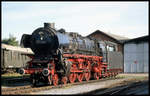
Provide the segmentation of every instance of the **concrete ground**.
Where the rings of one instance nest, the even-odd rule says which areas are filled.
[[[74,85],[66,87],[60,88],[56,88],[48,90],[38,92],[34,92],[30,94],[43,94],[41,95],[45,94],[58,95],[67,95],[80,94],[88,92],[99,89],[105,88],[109,88],[113,86],[117,85],[123,82],[127,82],[131,81],[134,82],[132,81],[143,80],[148,79],[149,75],[148,73],[130,74],[132,73],[126,74],[128,73],[123,73],[125,74],[120,74],[117,76],[122,77],[122,79],[112,80],[103,81],[99,82],[92,83],[79,85]]]

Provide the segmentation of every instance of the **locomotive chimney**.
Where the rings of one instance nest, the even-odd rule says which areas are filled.
[[[55,23],[44,23],[44,28],[51,28],[55,29]]]

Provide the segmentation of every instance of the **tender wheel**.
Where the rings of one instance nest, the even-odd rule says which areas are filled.
[[[111,75],[109,71],[108,75],[109,79]]]
[[[67,79],[67,77],[63,77],[62,80],[62,82],[64,85],[67,84],[68,77]]]
[[[116,72],[115,71],[114,77],[116,77],[118,73]]]
[[[97,80],[99,80],[99,76],[98,73],[94,73],[94,78]]]
[[[111,77],[114,77],[115,73],[113,71],[113,76]]]
[[[90,72],[86,72],[88,73],[85,73],[85,77],[86,81],[89,81],[91,76]]]
[[[78,74],[77,77],[79,82],[82,82],[84,75],[85,74],[80,73],[82,74]]]
[[[108,77],[108,75],[109,74],[105,73],[105,77]]]
[[[77,75],[73,73],[72,72],[69,76],[69,79],[70,83],[74,83],[76,79]]]
[[[113,71],[111,74],[111,77],[113,77]]]
[[[58,85],[58,75],[56,73],[53,77],[53,85],[56,86]]]

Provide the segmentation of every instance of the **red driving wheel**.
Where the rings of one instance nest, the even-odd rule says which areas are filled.
[[[57,86],[58,84],[58,75],[56,73],[53,77],[53,82],[54,86]]]
[[[67,84],[67,79],[68,81],[67,77],[63,77],[62,79],[62,83],[65,84]]]
[[[85,73],[85,77],[86,81],[90,81],[89,80],[91,76],[90,72],[86,72],[88,73]]]
[[[81,82],[82,82],[84,76],[85,75],[81,73],[77,75],[78,81]]]
[[[97,80],[99,80],[99,76],[97,72],[95,73],[94,74],[94,78]]]
[[[69,79],[70,83],[74,83],[74,81],[75,81],[77,76],[76,75],[75,73],[71,73],[69,77]]]

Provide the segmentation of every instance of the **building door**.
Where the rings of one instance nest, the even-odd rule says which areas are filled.
[[[134,62],[136,59],[136,44],[130,43],[129,44],[125,44],[124,47],[124,72],[135,72],[136,70],[135,71],[136,64],[135,66]]]
[[[141,72],[139,73],[144,72],[148,72],[148,53],[149,55],[148,48],[148,43],[140,42],[142,43],[136,43],[138,44],[132,43],[126,43],[124,46],[124,72],[130,72],[134,73]]]

